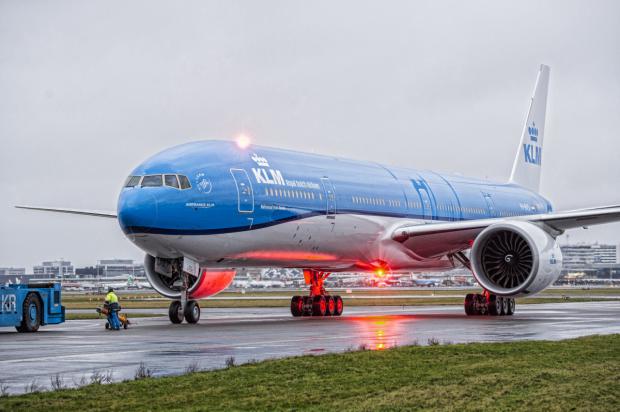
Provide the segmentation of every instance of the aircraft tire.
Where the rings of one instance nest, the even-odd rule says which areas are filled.
[[[506,314],[506,315],[511,316],[513,315],[516,309],[516,303],[514,298],[508,298],[508,308]]]
[[[501,298],[496,295],[489,295],[489,300],[487,304],[487,311],[489,315],[493,316],[497,316],[501,314],[502,309],[502,305]]]
[[[184,316],[187,323],[191,324],[195,324],[199,321],[200,317],[200,308],[197,302],[193,300],[188,301],[184,310]]]
[[[509,298],[501,297],[500,297],[502,305],[500,314],[501,316],[505,316],[508,315]]]
[[[304,311],[303,298],[302,296],[293,296],[291,300],[291,305],[290,307],[292,316],[297,317],[298,317],[302,316]]]
[[[313,298],[309,296],[302,296],[302,301],[303,309],[302,316],[311,316],[312,314]]]
[[[342,313],[344,308],[344,303],[341,297],[342,296],[336,295],[338,296],[334,296],[335,305],[335,309],[334,316],[341,316]]]
[[[325,316],[326,310],[326,305],[327,307],[325,296],[321,295],[318,295],[313,297],[312,306],[312,315],[315,316]]]
[[[467,294],[464,301],[464,309],[467,316],[471,316],[476,315],[478,314],[475,309],[474,304],[474,298],[475,298],[474,294]]]
[[[170,321],[174,324],[179,324],[183,322],[184,314],[181,306],[181,302],[175,300],[170,303],[169,310],[169,317]]]
[[[334,315],[336,308],[336,303],[333,296],[327,295],[326,297],[325,295],[326,303],[326,311],[325,316],[330,316]]]

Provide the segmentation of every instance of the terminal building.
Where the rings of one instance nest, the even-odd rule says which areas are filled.
[[[4,267],[0,267],[0,285],[11,283],[19,283],[25,278],[26,270],[25,268]]]
[[[130,259],[104,259],[97,262],[95,269],[98,276],[107,278],[131,275],[133,277],[145,277],[145,271],[142,263],[137,263]]]
[[[563,262],[562,279],[599,279],[616,280],[620,279],[620,249],[618,245],[609,244],[587,243],[579,243],[575,244],[568,244],[560,246],[563,258]]]
[[[74,275],[74,268],[70,261],[66,261],[61,259],[62,260],[50,261],[45,261],[40,265],[35,265],[33,268],[33,274],[39,277],[44,277],[52,279],[58,278],[71,277]]]
[[[26,274],[26,269],[24,268],[3,267],[2,267],[0,267],[0,276],[4,277],[5,276],[9,277],[16,276],[22,276]]]

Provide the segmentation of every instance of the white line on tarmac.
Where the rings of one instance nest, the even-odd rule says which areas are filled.
[[[282,344],[300,342],[308,340],[306,336],[298,339],[292,339],[268,341],[247,342],[242,346],[237,346],[228,344],[200,346],[204,350],[226,348],[233,348],[238,349],[248,344],[266,346],[287,346]],[[12,364],[26,361],[29,362],[36,362],[52,360],[67,359],[86,357],[92,357],[94,353],[82,353],[80,354],[63,355],[40,357],[32,358],[32,357],[4,360],[0,360],[0,364]],[[129,354],[153,352],[157,352],[161,350],[160,348],[153,348],[149,349],[120,351],[114,351],[115,356]],[[342,336],[327,336],[313,337],[313,339],[326,340],[352,339],[358,337],[357,335],[346,335]],[[178,352],[180,353],[187,352],[186,348],[176,350],[172,349],[166,349],[167,352]]]

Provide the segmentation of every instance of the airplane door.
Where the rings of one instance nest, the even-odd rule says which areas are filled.
[[[431,200],[429,195],[426,189],[422,188],[418,190],[421,200],[423,212],[423,218],[426,219],[431,219],[433,218],[433,214]]]
[[[493,218],[497,217],[497,212],[491,194],[487,193],[483,193],[483,196],[485,200],[487,207],[489,215],[489,217]]]
[[[322,177],[321,180],[324,189],[324,193],[326,198],[326,214],[328,218],[334,219],[336,212],[336,197],[334,188],[331,182],[328,177]]]
[[[420,199],[421,204],[422,208],[422,218],[424,219],[431,220],[436,219],[436,207],[434,199],[432,194],[428,185],[424,179],[421,178],[412,180],[412,184]]]
[[[254,210],[254,196],[251,182],[245,170],[241,169],[229,169],[235,181],[237,189],[238,197],[238,211],[241,213],[252,213]]]

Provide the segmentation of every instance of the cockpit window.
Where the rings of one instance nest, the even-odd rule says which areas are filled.
[[[143,177],[142,182],[142,187],[153,187],[162,186],[162,175],[148,175]]]
[[[142,176],[129,176],[127,179],[127,180],[124,187],[134,187],[138,185],[139,185],[141,177]]]
[[[187,189],[191,188],[191,185],[188,178],[186,176],[182,175],[178,175],[179,180],[181,189]]]
[[[179,183],[176,175],[164,175],[164,182],[165,186],[173,187],[178,189],[179,187]]]

